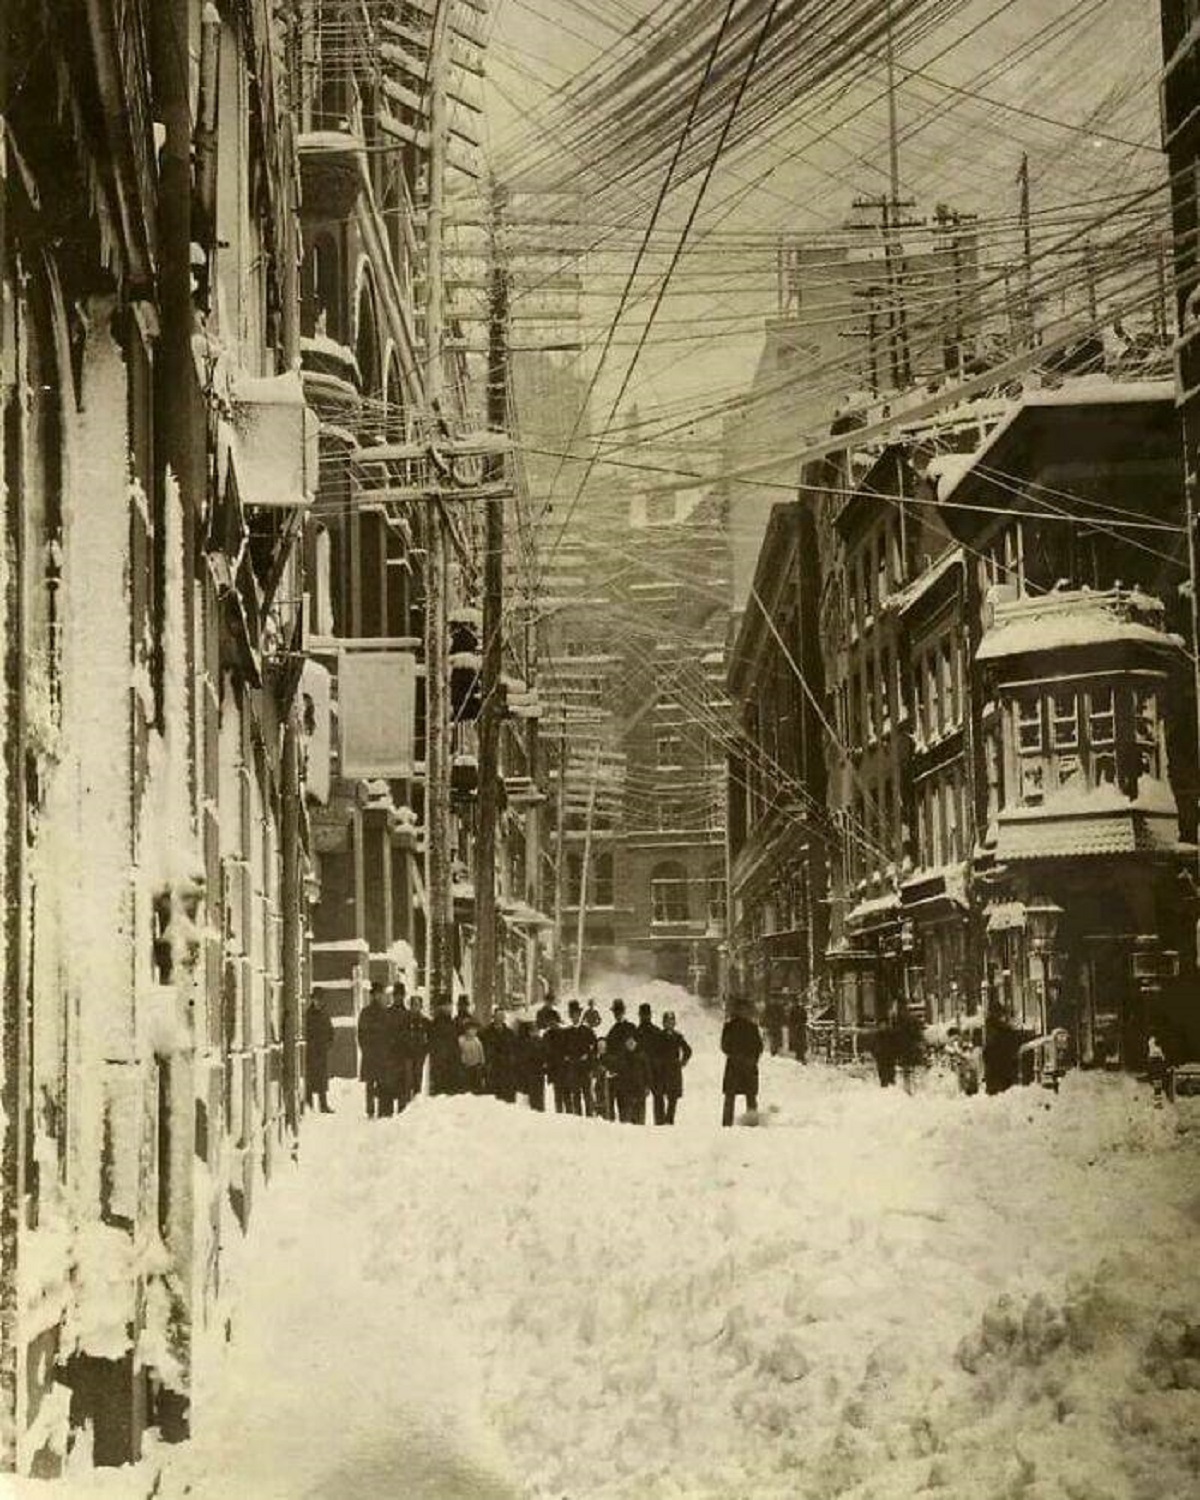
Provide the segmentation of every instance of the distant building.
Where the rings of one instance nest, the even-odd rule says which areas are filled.
[[[836,846],[827,799],[823,714],[824,670],[819,640],[820,584],[814,565],[817,532],[812,507],[803,501],[777,505],[770,519],[755,578],[753,603],[742,616],[729,655],[727,678],[737,734],[728,759],[728,856],[729,860],[728,987],[760,1003],[771,995],[811,996],[824,967],[828,927],[827,868]]]
[[[836,412],[851,395],[905,390],[955,374],[974,359],[981,331],[977,234],[969,223],[942,209],[931,224],[907,225],[888,245],[878,225],[851,224],[835,232],[784,236],[777,250],[778,312],[765,321],[763,350],[749,388],[725,422],[722,487],[730,510],[734,610],[743,610],[771,508],[794,487],[795,462],[767,463],[773,451],[825,435]],[[731,478],[748,465],[757,466],[750,480]]]

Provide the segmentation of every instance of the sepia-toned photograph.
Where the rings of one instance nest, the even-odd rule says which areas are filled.
[[[1200,1500],[1200,0],[0,0],[0,1500]]]

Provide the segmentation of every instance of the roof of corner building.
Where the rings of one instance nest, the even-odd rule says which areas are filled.
[[[1173,380],[1115,381],[1104,375],[1089,375],[1066,380],[1062,386],[1026,392],[1013,406],[1008,415],[1000,420],[960,474],[949,476],[939,488],[939,504],[952,504],[957,494],[968,485],[980,465],[987,466],[987,456],[1002,445],[1013,428],[1030,412],[1054,408],[1115,407],[1162,404],[1174,411],[1175,387]]]
[[[996,858],[1003,861],[1105,856],[1119,854],[1159,854],[1180,852],[1177,820],[1167,816],[1152,816],[1132,810],[1124,815],[1103,814],[1052,820],[1035,819],[1014,823],[1002,821],[996,847]]]

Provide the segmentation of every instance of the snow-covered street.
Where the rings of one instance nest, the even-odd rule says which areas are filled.
[[[233,1343],[204,1373],[195,1443],[171,1452],[160,1494],[202,1500],[305,1500],[309,1497],[621,1500],[946,1496],[1054,1500],[1177,1500],[1200,1493],[1200,1100],[1155,1108],[1147,1090],[1124,1078],[1071,1075],[1059,1097],[1028,1089],[994,1099],[959,1097],[934,1082],[917,1096],[786,1058],[764,1061],[764,1128],[720,1130],[716,1021],[663,985],[630,994],[675,1006],[696,1048],[677,1129],[637,1128],[545,1115],[479,1098],[422,1099],[398,1120],[362,1119],[357,1088],[343,1086],[334,1116],[309,1118],[298,1170],[280,1175],[257,1226],[253,1275],[237,1289]],[[130,1472],[88,1480],[138,1493]]]

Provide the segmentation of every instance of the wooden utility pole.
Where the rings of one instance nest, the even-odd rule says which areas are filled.
[[[596,801],[600,769],[600,747],[597,743],[591,775],[585,823],[585,834],[581,865],[576,949],[574,968],[574,994],[577,999],[581,998],[583,957],[585,945],[590,863]]]
[[[300,1069],[301,1015],[301,967],[303,882],[301,863],[300,803],[301,798],[299,729],[296,713],[291,710],[284,730],[281,773],[281,893],[282,913],[281,952],[282,986],[282,1059],[283,1109],[286,1126],[293,1132],[298,1128],[302,1090]]]
[[[477,1013],[486,1025],[497,1002],[498,952],[498,923],[496,903],[496,839],[499,813],[499,752],[503,631],[504,510],[502,500],[483,499],[484,538],[481,690],[482,702],[479,725],[479,791],[475,878],[477,929],[475,961]],[[493,191],[492,250],[487,403],[489,428],[495,433],[506,430],[508,410],[507,394],[508,372],[507,327],[508,307],[507,273],[502,261],[502,190]],[[485,461],[485,482],[498,484],[503,480],[505,459],[498,455]]]
[[[439,495],[433,494],[426,503],[426,776],[425,799],[426,853],[426,988],[430,1007],[453,1001],[453,945],[450,794],[451,784],[447,590],[448,560],[446,521]],[[426,326],[425,375],[429,442],[436,442],[443,426],[443,286],[442,241],[448,126],[446,79],[450,0],[440,0],[433,20],[429,72],[429,165],[425,318]]]
[[[1029,165],[1028,154],[1023,152],[1017,180],[1020,188],[1019,211],[1023,239],[1022,260],[1023,282],[1023,316],[1027,347],[1032,349],[1036,342],[1033,285],[1033,265]]]
[[[567,738],[565,701],[562,712],[559,740],[558,771],[556,789],[555,885],[554,896],[554,925],[553,932],[555,988],[560,991],[563,977],[563,916],[565,900],[565,847]]]
[[[898,120],[894,54],[893,21],[891,0],[886,0],[886,41],[887,87],[889,122],[889,174],[890,196],[894,211],[893,217],[898,220],[900,203],[900,180],[898,138]]]
[[[536,802],[527,807],[525,825],[525,901],[533,910],[540,911],[542,907],[541,835],[542,823],[541,807]],[[541,769],[540,724],[538,718],[530,718],[526,730],[526,771],[534,788],[540,787]],[[536,931],[531,930],[526,937],[526,1003],[532,1008],[536,1001],[539,968],[540,938]],[[536,599],[530,596],[526,623],[525,667],[527,683],[534,684],[537,678],[537,628]]]

